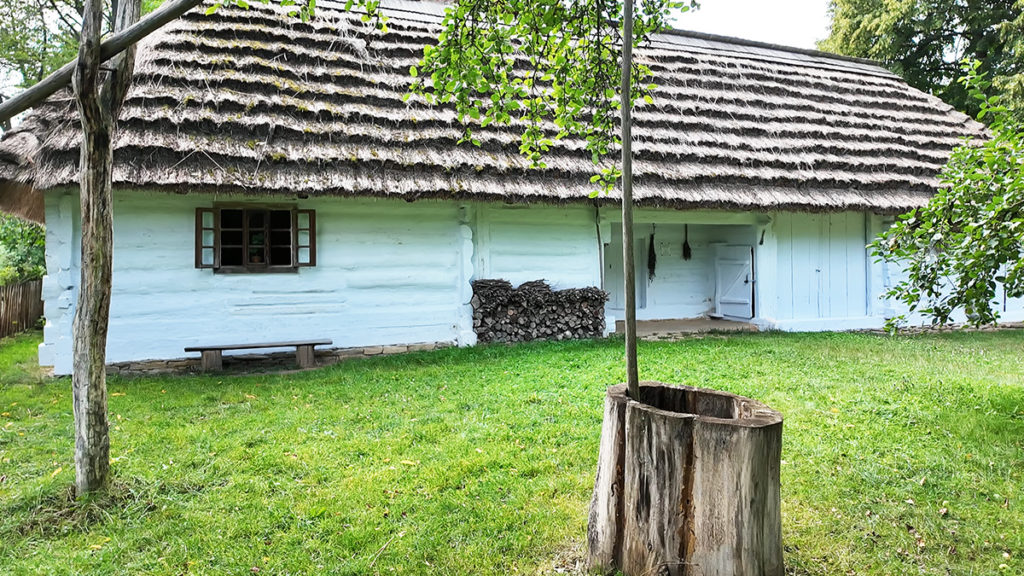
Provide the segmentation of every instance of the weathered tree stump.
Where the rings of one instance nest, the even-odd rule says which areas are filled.
[[[781,576],[783,572],[780,501],[780,473],[782,414],[759,402],[724,392],[642,381],[640,402],[628,399],[625,384],[610,387],[607,392],[597,474],[588,525],[589,562],[592,570],[607,572],[619,570],[630,576],[664,575],[707,576]]]

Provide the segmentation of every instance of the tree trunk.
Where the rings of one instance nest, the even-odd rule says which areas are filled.
[[[743,576],[783,576],[780,497],[781,414],[756,401],[717,391],[643,382],[638,401],[627,397],[624,384],[608,389],[597,476],[588,527],[589,560],[592,569],[607,572],[618,569],[628,575]]]
[[[79,496],[105,489],[109,483],[109,433],[105,371],[105,351],[108,325],[112,271],[112,172],[113,142],[117,118],[131,79],[134,66],[134,47],[111,60],[112,70],[101,70],[100,42],[103,0],[87,0],[84,11],[78,65],[75,71],[74,82],[83,133],[80,161],[80,189],[82,243],[81,278],[73,329],[73,404],[76,437],[75,448],[76,487]],[[140,0],[120,0],[115,17],[115,33],[139,20]]]
[[[629,392],[634,398],[639,390],[639,384],[636,333],[636,308],[635,263],[633,245],[632,155],[631,144],[631,88],[633,25],[633,0],[626,0],[624,4],[620,97],[621,130],[622,198],[622,237],[624,270],[625,320],[626,381]]]

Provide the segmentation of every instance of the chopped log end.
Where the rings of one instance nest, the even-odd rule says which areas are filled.
[[[541,280],[527,282],[513,289],[511,283],[505,280],[482,279],[473,282],[474,295],[471,300],[473,311],[473,326],[479,342],[518,342],[536,340],[563,340],[601,337],[604,333],[604,304],[608,298],[607,293],[597,288],[587,288],[553,291],[547,283]]]

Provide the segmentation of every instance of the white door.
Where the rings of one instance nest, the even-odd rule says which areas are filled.
[[[754,307],[753,246],[719,245],[716,251],[715,269],[716,273],[715,307],[717,315],[746,319],[753,318]]]

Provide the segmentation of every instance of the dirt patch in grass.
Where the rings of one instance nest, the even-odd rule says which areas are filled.
[[[590,574],[587,569],[586,546],[582,540],[572,540],[556,550],[554,554],[546,561],[540,564],[536,573],[539,576],[559,575],[582,576]]]
[[[193,498],[212,488],[219,488],[226,485],[226,480],[212,480],[206,483],[187,480],[176,482],[145,483],[135,479],[125,481],[115,480],[106,493],[80,499],[76,498],[74,485],[68,484],[42,495],[39,499],[32,502],[14,502],[0,510],[0,514],[22,516],[23,520],[12,527],[11,532],[23,537],[35,536],[48,537],[72,533],[85,533],[98,525],[112,520],[118,522],[137,521],[160,507],[160,502]]]
[[[23,514],[25,520],[13,527],[13,532],[23,537],[34,536],[47,537],[76,532],[85,533],[95,526],[116,517],[120,518],[129,517],[139,518],[155,510],[157,506],[150,497],[152,493],[136,483],[128,484],[114,481],[107,493],[77,500],[74,485],[67,485],[59,490],[45,495],[34,505],[29,505],[27,513]],[[15,508],[20,507],[15,503]]]

